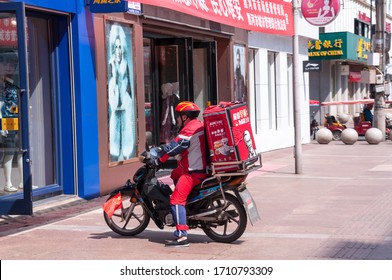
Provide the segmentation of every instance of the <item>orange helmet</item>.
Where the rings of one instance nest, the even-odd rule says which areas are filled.
[[[200,109],[195,103],[188,101],[183,101],[178,104],[175,109],[178,114],[181,115],[185,115],[192,119],[197,118],[201,110]]]

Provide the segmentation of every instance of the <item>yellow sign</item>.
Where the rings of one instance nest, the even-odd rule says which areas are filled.
[[[308,41],[308,52],[309,60],[316,60],[323,59],[321,60],[332,59],[351,60],[364,62],[367,61],[368,55],[371,51],[371,43],[369,39],[358,35],[347,32],[334,32],[332,33],[326,33],[320,34],[318,40],[314,40]]]
[[[121,0],[94,0],[93,3],[94,4],[117,4],[121,2]]]
[[[341,50],[333,50],[329,51],[325,51],[309,52],[308,55],[310,57],[323,57],[330,56],[343,55],[343,51]]]
[[[90,11],[93,13],[103,13],[122,12],[126,12],[128,8],[128,1],[124,0],[94,0],[92,1],[90,0]]]
[[[2,118],[1,121],[1,130],[19,130],[19,122],[18,118]]]

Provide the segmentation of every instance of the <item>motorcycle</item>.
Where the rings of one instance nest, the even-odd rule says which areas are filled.
[[[386,128],[390,129],[391,131],[392,127],[392,114],[386,114]]]
[[[390,140],[392,140],[392,132],[391,134],[392,128],[392,114],[386,114],[386,138]]]
[[[216,173],[206,179],[200,184],[194,187],[188,198],[186,207],[187,215],[187,223],[190,229],[201,228],[208,237],[217,242],[230,243],[239,239],[247,228],[247,215],[252,225],[260,218],[254,201],[246,186],[246,179],[249,173],[261,165],[244,166],[241,172],[223,173]],[[162,229],[166,226],[175,227],[174,221],[171,213],[169,199],[172,191],[169,186],[160,182],[156,176],[158,168],[151,163],[152,159],[158,158],[160,147],[156,147],[142,153],[139,159],[144,165],[135,172],[132,183],[129,179],[125,185],[111,192],[106,203],[121,197],[119,205],[112,214],[104,210],[104,219],[108,226],[115,232],[124,236],[134,236],[144,231],[152,218],[157,227]],[[261,164],[261,158],[259,154],[259,160]]]
[[[372,122],[368,121],[366,121],[362,113],[361,112],[360,116],[355,117],[354,120],[354,128],[357,132],[359,136],[365,136],[367,131],[368,130],[373,127]],[[392,120],[392,116],[388,113],[385,117],[385,139],[391,139]]]
[[[317,120],[313,119],[310,124],[310,131],[311,139],[316,140],[316,133],[318,132],[319,128],[319,122],[318,124]]]
[[[333,140],[337,141],[341,139],[341,135],[343,130],[346,129],[346,125],[341,124],[335,117],[335,116],[326,115],[324,119],[324,127],[328,128],[332,133],[333,137]]]

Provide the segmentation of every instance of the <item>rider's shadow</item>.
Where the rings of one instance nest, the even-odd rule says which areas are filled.
[[[111,231],[104,232],[100,233],[92,233],[89,238],[94,239],[103,239],[107,238],[120,239],[140,239],[147,240],[150,242],[156,243],[164,245],[168,240],[172,240],[175,238],[172,232],[166,231],[160,231],[150,230],[146,229],[141,233],[135,236],[123,236]],[[200,234],[196,234],[188,233],[188,238],[192,244],[202,244],[217,243],[208,237],[204,235]],[[236,240],[236,241],[228,244],[235,245],[239,245],[244,242],[240,240]]]

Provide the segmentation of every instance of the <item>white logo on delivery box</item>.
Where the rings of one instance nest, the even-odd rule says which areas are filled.
[[[237,112],[233,114],[233,119],[234,121],[238,121],[238,123],[236,123],[236,126],[245,124],[250,122],[248,113],[247,109],[242,109]]]
[[[215,136],[215,137],[224,135],[225,133],[224,129],[222,128],[223,129],[219,129],[212,131],[211,132],[212,135]]]
[[[210,122],[209,126],[210,124],[210,128],[211,127],[219,126],[220,128],[223,124],[223,121],[221,120],[216,121]]]

